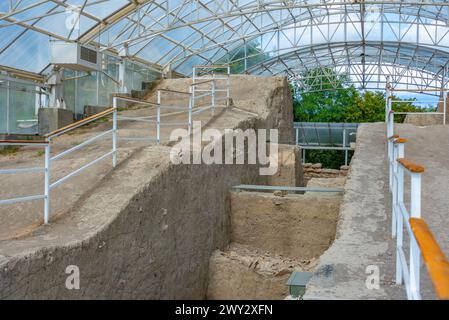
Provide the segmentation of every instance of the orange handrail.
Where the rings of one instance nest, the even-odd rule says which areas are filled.
[[[417,164],[413,163],[410,161],[404,158],[400,158],[396,160],[408,170],[414,173],[423,173],[425,170],[424,166]]]
[[[98,119],[113,112],[114,108],[108,108],[108,109],[81,120],[68,125],[53,131],[43,136],[46,137],[50,137],[64,131],[66,131],[72,128],[76,128],[84,124],[85,123]]]
[[[415,218],[410,218],[409,222],[414,235],[419,247],[431,279],[438,298],[444,300],[449,300],[449,263],[445,255],[439,246],[425,221],[423,219]]]
[[[5,143],[5,144],[9,143],[14,144],[18,144],[22,143],[29,144],[47,144],[48,142],[44,140],[0,140],[0,143]]]

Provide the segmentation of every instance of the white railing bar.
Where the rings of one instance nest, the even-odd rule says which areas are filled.
[[[174,123],[162,123],[159,125],[164,126],[184,126],[189,124],[187,123],[176,122]]]
[[[139,104],[151,106],[157,106],[157,103],[155,103],[143,100],[135,99],[131,98],[127,98],[119,96],[113,96],[118,100],[120,100],[129,102],[133,102],[137,104]]]
[[[147,117],[126,117],[118,116],[117,118],[118,120],[127,121],[147,122],[150,123],[157,123],[157,121],[155,120],[151,120]]]
[[[118,137],[119,140],[130,141],[157,141],[157,139],[153,137]]]
[[[209,89],[195,89],[196,92],[211,92],[215,90]],[[227,89],[216,89],[215,92],[227,92]]]
[[[418,115],[442,115],[445,113],[441,112],[397,112],[393,111],[394,114],[397,115],[405,115],[409,114]]]
[[[410,299],[411,295],[409,279],[410,279],[409,274],[408,268],[407,267],[408,265],[405,256],[405,254],[401,246],[396,248],[398,253],[397,257],[399,258],[399,263],[401,267],[402,273],[402,279],[406,288],[407,298]]]
[[[189,95],[190,97],[191,93],[189,92],[180,91],[168,89],[158,89],[158,91],[163,92],[177,93],[178,94]]]
[[[105,154],[92,161],[67,175],[60,179],[50,184],[50,190],[56,187],[62,183],[73,177],[77,175],[84,170],[106,158],[114,154],[114,151],[110,151]]]
[[[212,79],[205,80],[203,81],[194,82],[189,86],[193,86],[192,87],[207,83],[210,83],[215,81],[216,80],[212,78]]]
[[[444,101],[429,101],[431,100],[427,101],[426,100],[420,101],[422,100],[418,101],[414,101],[400,100],[391,100],[392,103],[419,103],[417,104],[422,103],[441,103]]]
[[[212,96],[212,93],[207,93],[209,94],[205,94],[197,96],[194,97],[195,100],[206,97],[211,96]],[[196,89],[195,91],[197,91]]]
[[[170,105],[161,105],[161,109],[172,109],[183,110],[187,110],[188,106],[186,104],[186,106]]]
[[[33,167],[29,168],[25,168],[9,169],[2,169],[0,170],[0,174],[8,174],[21,173],[40,172],[44,172],[45,168],[43,167]]]
[[[107,131],[105,131],[81,143],[54,156],[50,158],[51,162],[59,159],[66,155],[71,153],[79,149],[96,141],[100,139],[109,134],[113,134],[113,129]]]
[[[24,202],[43,199],[46,197],[43,195],[31,195],[33,196],[29,196],[14,198],[10,199],[0,200],[0,205],[4,205],[13,204],[19,202]]]
[[[203,107],[199,109],[194,112],[192,112],[192,115],[197,114],[198,114],[209,109],[213,108],[212,104],[211,106]]]

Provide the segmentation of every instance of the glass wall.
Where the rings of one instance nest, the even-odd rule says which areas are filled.
[[[102,64],[102,72],[94,72],[89,75],[83,72],[68,70],[64,70],[63,80],[63,96],[65,100],[67,108],[73,111],[76,115],[78,119],[84,114],[84,108],[86,105],[107,107],[112,105],[111,95],[120,91],[119,82],[119,67],[120,61],[118,58],[104,54]],[[161,77],[160,73],[153,71],[142,65],[129,61],[125,61],[124,88],[125,92],[129,93],[133,90],[145,90],[144,83],[153,81]]]
[[[36,134],[38,130],[37,114],[39,102],[38,101],[39,97],[36,85],[0,78],[0,133],[7,134]]]
[[[0,79],[0,134],[3,133],[7,133],[7,86],[6,88],[7,83]]]

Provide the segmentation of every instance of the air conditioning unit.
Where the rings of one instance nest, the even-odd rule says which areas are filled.
[[[82,45],[73,42],[69,42],[51,41],[51,63],[54,65],[74,70],[81,71],[96,71],[100,69],[101,63],[101,55],[95,48],[88,46]]]

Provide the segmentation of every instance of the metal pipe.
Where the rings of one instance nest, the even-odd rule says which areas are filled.
[[[50,188],[51,170],[51,141],[52,140],[48,139],[48,143],[45,147],[45,161],[44,168],[45,166],[44,175],[44,224],[48,224],[49,219],[50,207],[50,192],[51,192]]]
[[[158,89],[157,96],[157,121],[156,119],[157,127],[157,134],[156,136],[157,144],[160,144],[160,128],[161,124],[160,121],[161,97],[161,93]]]
[[[115,168],[117,163],[117,116],[117,97],[113,97],[113,118],[112,137],[112,164],[113,168]]]

